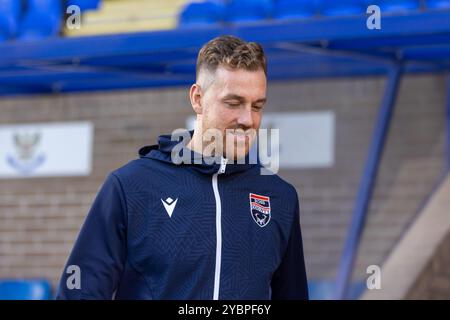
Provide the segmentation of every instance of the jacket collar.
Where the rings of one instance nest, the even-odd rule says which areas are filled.
[[[183,166],[184,167],[195,170],[204,174],[213,174],[219,171],[221,164],[221,159],[212,159],[214,158],[205,159],[202,155],[187,148],[182,150],[190,150],[190,158],[191,160],[189,164],[184,163],[178,164],[173,163],[171,155],[172,149],[180,142],[171,140],[171,135],[163,135],[159,136],[157,145],[151,145],[142,147],[139,151],[139,157],[153,159],[173,165]],[[223,174],[228,175],[248,170],[256,166],[260,166],[259,161],[255,164],[249,164],[249,155],[247,155],[245,159],[245,164],[231,163],[226,165]],[[191,138],[194,131],[190,131]]]

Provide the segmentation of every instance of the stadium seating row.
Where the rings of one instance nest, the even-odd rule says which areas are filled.
[[[421,9],[424,3],[426,9],[439,9],[450,8],[450,0],[428,0],[424,1],[416,0],[317,0],[237,0],[224,1],[210,0],[201,2],[195,1],[190,3],[185,6],[179,17],[179,26],[205,25],[226,22],[243,22],[263,20],[271,18],[279,20],[288,19],[303,19],[320,15],[325,16],[344,16],[364,13],[368,5],[373,4],[379,5],[383,13],[394,13],[407,12]]]
[[[53,299],[53,294],[51,284],[47,280],[39,279],[9,279],[7,280],[0,280],[0,300],[44,300]],[[323,280],[319,281],[309,281],[309,289],[310,299],[315,300],[320,300],[333,299],[334,287],[334,282],[331,280]],[[365,282],[353,282],[350,289],[352,298],[358,298],[364,290],[365,286]]]
[[[65,37],[76,37],[98,35],[106,35],[164,30],[168,30],[175,29],[178,24],[178,16],[181,10],[186,4],[188,0],[103,0],[98,9],[85,11],[82,18],[82,26],[80,29],[74,28],[64,28],[63,33]]]
[[[65,1],[57,0],[0,0],[0,41],[15,38],[24,40],[29,39],[36,39],[58,35],[61,29],[64,12],[63,8],[74,4],[79,6],[81,10],[94,9],[98,7],[100,0],[69,0]]]
[[[384,13],[406,13],[417,10],[426,9],[430,10],[450,8],[450,0],[341,0],[337,1],[333,0],[207,0],[205,1],[191,1],[184,6],[178,16],[178,27],[208,25],[220,23],[235,23],[273,19],[279,20],[294,19],[302,19],[321,16],[344,16],[364,13],[369,4],[378,4]],[[98,8],[101,0],[0,0],[0,41],[14,38],[23,40],[30,39],[36,39],[59,35],[61,31],[65,8],[70,5],[78,5],[82,10],[94,10]]]
[[[0,300],[47,300],[52,298],[51,285],[47,280],[39,279],[11,279],[7,280],[0,280]]]

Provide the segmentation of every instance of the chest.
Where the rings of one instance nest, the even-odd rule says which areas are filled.
[[[136,265],[143,270],[159,273],[167,271],[193,270],[201,266],[214,266],[218,248],[217,244],[220,240],[221,258],[224,266],[240,269],[253,265],[257,265],[268,274],[274,270],[278,264],[287,241],[289,230],[288,212],[277,194],[270,190],[270,186],[260,185],[236,179],[228,179],[224,177],[216,177],[215,186],[212,177],[198,177],[187,176],[174,179],[168,178],[155,185],[150,185],[146,188],[127,193],[128,217],[128,250]]]

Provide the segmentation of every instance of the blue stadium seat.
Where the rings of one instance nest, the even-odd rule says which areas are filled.
[[[0,280],[0,300],[46,300],[51,299],[51,287],[48,281],[44,280]]]
[[[98,9],[99,5],[101,1],[99,0],[68,0],[67,2],[67,6],[74,5],[76,5],[80,7],[81,11],[90,10],[94,10]]]
[[[308,282],[309,296],[310,300],[330,300],[335,299],[335,280],[309,280]],[[366,281],[356,281],[350,284],[349,293],[349,299],[358,299],[362,294],[366,288]]]
[[[365,14],[367,7],[364,0],[320,0],[318,5],[320,9],[321,14],[327,16],[344,16],[361,14]]]
[[[17,38],[24,40],[40,39],[46,37],[58,35],[62,24],[63,13],[61,0],[28,0],[27,12],[20,26],[19,37]]]
[[[294,19],[311,17],[316,13],[317,9],[315,0],[278,0],[274,2],[273,14],[273,18],[278,20],[283,19]]]
[[[18,21],[22,10],[21,1],[15,0],[0,0],[0,41],[8,39],[13,37],[16,35],[18,28]]]
[[[229,22],[244,22],[264,20],[270,17],[273,9],[273,4],[271,0],[231,0],[226,6],[226,15],[225,20]]]
[[[406,12],[410,11],[417,10],[420,8],[420,0],[375,0],[377,1],[370,0],[366,0],[366,2],[367,6],[371,4],[375,4],[379,6],[381,10],[382,13],[399,12]]]
[[[450,0],[427,0],[427,3],[426,1],[427,8],[434,9],[449,9],[450,7]]]
[[[330,300],[334,298],[334,290],[335,290],[333,281],[319,280],[315,281],[313,280],[309,280],[308,283],[309,295],[309,299],[312,300]]]
[[[214,1],[207,1],[203,2],[196,2],[190,3],[185,6],[181,12],[179,16],[179,26],[194,26],[209,25],[221,22],[224,17],[224,6],[220,2]]]

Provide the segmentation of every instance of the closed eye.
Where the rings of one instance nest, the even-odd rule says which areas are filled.
[[[240,102],[225,102],[226,105],[233,108],[239,107],[241,104]]]

